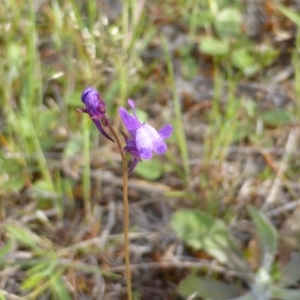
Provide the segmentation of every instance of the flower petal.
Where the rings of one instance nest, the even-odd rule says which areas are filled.
[[[154,149],[153,149],[157,154],[161,155],[165,153],[167,149],[167,147],[166,143],[162,140],[160,141],[156,141],[154,144]]]
[[[137,130],[136,135],[136,145],[141,157],[142,158],[146,159],[150,159],[152,157],[152,153],[153,149],[155,151],[159,148],[160,148],[161,144],[163,141],[156,130],[151,126],[147,124],[144,124]]]
[[[170,124],[168,124],[166,125],[158,131],[158,133],[162,139],[166,139],[170,137],[172,135],[173,129],[172,125]]]
[[[128,103],[130,107],[134,110],[135,110],[135,104],[133,100],[129,99],[128,98]]]
[[[131,116],[127,111],[127,110],[121,107],[121,108],[118,109],[119,113],[120,116],[126,128],[132,136],[134,139],[135,137],[135,131],[142,125],[139,120],[135,116]]]
[[[132,139],[127,139],[126,142],[126,146],[124,147],[124,151],[125,151],[129,153],[135,158],[140,161],[141,161],[141,156],[140,158],[139,152],[136,145],[135,141],[131,140]]]
[[[85,103],[87,95],[91,92],[95,93],[96,91],[93,87],[89,86],[90,87],[85,88],[83,92],[82,91],[81,99],[83,103]]]
[[[145,148],[141,148],[139,151],[139,154],[142,159],[144,159],[148,160],[152,158],[152,150],[153,149],[144,147]]]

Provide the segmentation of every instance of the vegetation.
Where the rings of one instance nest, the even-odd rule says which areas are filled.
[[[300,18],[298,1],[178,0],[156,1],[133,0],[95,1],[67,0],[36,0],[28,1],[4,0],[0,7],[0,99],[1,103],[0,158],[0,299],[126,299],[123,229],[122,174],[121,159],[117,146],[101,135],[88,117],[76,110],[83,107],[80,94],[89,85],[101,92],[115,131],[123,128],[116,108],[127,106],[127,98],[136,102],[138,118],[158,128],[170,122],[175,130],[169,140],[166,156],[156,156],[140,163],[129,177],[130,245],[133,299],[226,299],[245,300],[300,299],[300,234],[299,225],[300,167],[299,163],[300,71]]]

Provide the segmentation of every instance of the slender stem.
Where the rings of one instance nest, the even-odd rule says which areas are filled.
[[[123,150],[122,147],[121,143],[118,137],[118,136],[113,128],[109,122],[108,127],[112,134],[116,142],[119,149],[122,160],[123,178],[123,192],[124,214],[124,240],[125,262],[125,273],[127,289],[127,296],[128,300],[132,300],[131,277],[130,261],[129,248],[129,240],[128,236],[129,232],[129,216],[128,193],[128,169],[127,160]]]

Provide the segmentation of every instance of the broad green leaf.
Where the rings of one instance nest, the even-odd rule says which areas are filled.
[[[228,54],[229,50],[229,44],[227,40],[221,40],[211,37],[202,37],[199,47],[199,48],[202,53],[214,56],[219,56]]]
[[[219,220],[204,212],[194,210],[184,209],[175,213],[172,218],[172,225],[175,230],[181,239],[187,243],[191,247],[198,250],[204,250],[219,261],[228,265],[236,269],[243,270],[247,268],[244,262],[241,258],[232,237],[227,228],[226,224]]]
[[[2,184],[2,189],[10,192],[14,192],[19,191],[25,186],[26,180],[22,173],[18,173],[14,175],[16,176],[11,176],[3,183]]]
[[[202,277],[191,274],[182,280],[179,285],[179,290],[180,294],[187,298],[192,295],[205,298],[205,299],[218,300],[225,300],[233,297],[237,297],[240,293],[240,288],[235,285],[230,285],[213,279],[207,278]]]
[[[216,29],[220,35],[237,34],[241,32],[241,21],[242,17],[241,12],[237,9],[233,7],[227,7],[218,12],[215,22]]]
[[[297,283],[300,279],[300,254],[298,251],[297,253],[293,253],[291,260],[285,265],[281,268],[280,272],[281,274],[281,279],[278,284],[278,286],[283,287],[287,287]]]
[[[2,153],[0,153],[0,187],[1,185],[3,191],[14,192],[16,192],[22,189],[26,183],[26,178],[24,175],[24,164],[18,159],[7,157]]]
[[[281,6],[278,6],[279,11],[282,13],[293,22],[298,26],[300,26],[300,14],[290,9],[280,5]]]
[[[261,115],[261,119],[263,120],[265,124],[272,126],[282,126],[287,125],[292,123],[292,116],[290,112],[286,110],[282,109],[274,109],[276,110],[269,111]]]
[[[206,11],[198,10],[196,12],[191,15],[191,14],[188,10],[188,14],[185,17],[185,18],[187,22],[189,21],[193,22],[194,26],[202,28],[203,27],[212,23],[214,18],[213,17],[212,13],[210,11]],[[190,20],[191,16],[194,19]]]
[[[277,232],[269,220],[265,216],[255,208],[253,206],[249,206],[248,211],[255,225],[256,229],[256,233],[258,237],[262,253],[261,262],[261,267],[266,270],[270,270],[274,257],[277,252],[278,238]]]
[[[239,125],[235,128],[234,135],[232,141],[235,142],[239,141],[254,134],[255,134],[255,126],[249,122],[245,123],[237,124]]]
[[[246,49],[244,48],[240,48],[233,51],[231,57],[232,62],[234,66],[240,70],[247,76],[251,76],[255,74],[260,69],[260,65],[257,63],[257,59]]]
[[[163,170],[162,165],[163,164],[159,161],[152,159],[151,161],[149,160],[144,160],[140,163],[138,163],[137,168],[136,166],[135,172],[143,178],[149,180],[155,180],[159,179],[162,175]]]
[[[257,48],[256,53],[256,55],[259,56],[259,60],[261,67],[265,67],[268,66],[273,63],[280,53],[278,49],[273,48],[273,46],[268,44],[265,44],[264,47],[260,47],[262,48],[258,50]]]

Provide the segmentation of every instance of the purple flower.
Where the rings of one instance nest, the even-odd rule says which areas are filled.
[[[123,150],[127,152],[133,157],[133,161],[131,166],[128,172],[132,172],[138,162],[144,159],[148,160],[152,158],[152,151],[153,151],[160,155],[165,153],[167,149],[167,146],[164,140],[170,137],[173,130],[172,126],[168,124],[158,131],[150,125],[143,123],[139,121],[136,115],[134,102],[132,100],[128,100],[128,104],[133,110],[133,115],[129,114],[125,108],[119,108],[119,113],[124,125],[130,134],[129,138],[123,131],[122,133],[126,141],[126,145]]]
[[[104,121],[106,124],[108,121],[105,115],[106,113],[105,103],[101,97],[101,95],[92,87],[88,87],[82,92],[81,99],[84,104],[85,104],[85,108],[79,108],[78,110],[84,113],[88,113],[90,117],[98,129],[101,133],[103,135],[110,140],[114,142],[114,140],[105,132],[102,124],[101,121]]]

